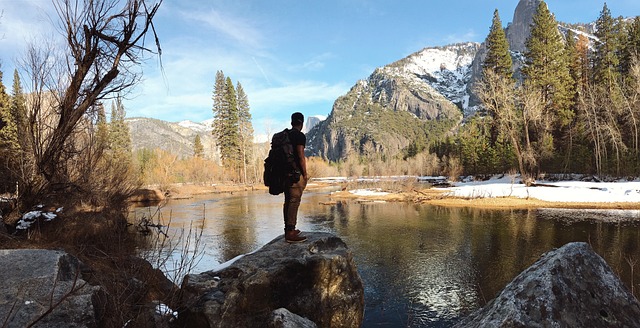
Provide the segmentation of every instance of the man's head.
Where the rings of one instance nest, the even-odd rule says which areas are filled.
[[[304,116],[303,114],[299,112],[296,112],[291,115],[291,124],[293,127],[302,126],[304,122]]]

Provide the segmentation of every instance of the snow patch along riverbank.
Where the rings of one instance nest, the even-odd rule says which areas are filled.
[[[617,203],[640,202],[640,181],[599,182],[567,181],[552,182],[548,181],[538,181],[536,186],[527,187],[512,176],[505,176],[500,178],[495,178],[485,181],[463,182],[455,183],[453,188],[439,188],[446,191],[445,196],[464,198],[495,198],[502,197],[531,198],[549,202],[582,203]]]

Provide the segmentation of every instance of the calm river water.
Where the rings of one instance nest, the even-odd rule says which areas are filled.
[[[365,287],[365,320],[362,327],[448,327],[470,312],[486,304],[510,281],[544,253],[572,241],[587,241],[609,264],[630,289],[633,284],[636,296],[640,290],[640,259],[639,213],[632,211],[619,212],[611,211],[596,212],[551,210],[484,210],[464,208],[448,208],[406,203],[340,202],[334,205],[321,205],[328,200],[328,192],[306,192],[300,210],[298,227],[304,231],[332,232],[342,238],[352,251]],[[162,208],[162,220],[171,220],[173,232],[192,223],[203,226],[204,255],[193,272],[197,273],[208,270],[239,255],[253,251],[282,234],[282,196],[271,196],[262,191],[209,196],[193,199],[172,201]],[[152,210],[138,207],[134,214],[139,217]]]

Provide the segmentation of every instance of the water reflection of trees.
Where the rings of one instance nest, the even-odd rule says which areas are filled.
[[[367,318],[373,322],[391,322],[393,326],[423,326],[429,322],[437,321],[443,325],[455,322],[457,318],[483,305],[494,297],[510,281],[547,251],[573,241],[587,241],[609,264],[628,286],[640,282],[640,262],[634,270],[634,277],[629,263],[639,259],[640,234],[635,223],[611,223],[569,220],[574,214],[550,217],[537,210],[491,210],[439,207],[401,203],[374,203],[340,202],[334,205],[321,205],[324,197],[311,193],[304,196],[299,215],[299,226],[306,231],[327,231],[335,233],[346,241],[353,253],[364,281],[367,307]],[[204,220],[207,256],[220,262],[257,249],[282,233],[282,198],[267,195],[249,194],[173,203],[163,210],[174,226],[188,225],[191,220]]]
[[[398,302],[405,302],[404,308],[422,306],[421,312],[437,312],[440,319],[451,320],[486,303],[497,295],[513,278],[531,265],[544,253],[573,241],[589,242],[597,253],[603,256],[629,287],[632,280],[629,259],[635,260],[640,238],[637,229],[629,229],[619,224],[584,222],[576,222],[569,225],[561,220],[551,220],[540,216],[536,210],[488,210],[464,208],[451,208],[406,204],[362,204],[345,202],[332,206],[329,212],[336,222],[335,228],[340,236],[349,236],[349,242],[364,270],[374,270],[372,281],[364,281],[380,291],[373,301],[382,304],[396,297]],[[636,276],[640,268],[635,269]]]

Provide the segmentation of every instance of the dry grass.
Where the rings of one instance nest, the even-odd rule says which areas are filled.
[[[137,250],[145,241],[142,236],[131,232],[125,217],[119,212],[87,212],[76,209],[66,210],[52,221],[34,224],[30,230],[13,236],[0,233],[0,249],[61,249],[81,260],[88,267],[82,273],[85,280],[94,285],[102,286],[105,292],[99,296],[100,327],[122,327],[129,321],[128,327],[154,327],[151,301],[158,300],[170,305],[177,289],[164,275],[160,270],[155,269],[146,261],[137,257]]]

